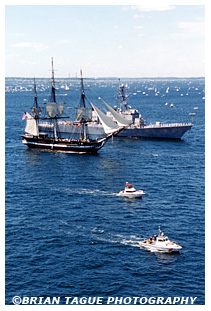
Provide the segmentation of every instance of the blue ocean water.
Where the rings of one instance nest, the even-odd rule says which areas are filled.
[[[33,104],[33,79],[24,79],[6,78],[6,134],[5,138],[6,172],[6,239],[5,243],[6,261],[6,291],[5,304],[12,304],[12,296],[45,297],[103,297],[105,302],[108,297],[197,297],[195,304],[205,304],[205,187],[204,182],[205,118],[204,79],[125,79],[121,81],[128,84],[129,104],[138,109],[147,123],[159,121],[170,122],[193,122],[194,126],[186,133],[181,141],[116,138],[109,140],[97,155],[78,155],[26,149],[20,138],[24,131],[25,121],[21,121],[24,111],[29,111]],[[169,254],[153,253],[139,248],[138,241],[142,238],[157,234],[159,224],[164,233],[184,247],[179,254]],[[93,102],[97,101],[97,94],[110,104],[114,105],[118,87],[118,79],[90,79],[85,81],[87,95]],[[73,118],[80,99],[80,80],[72,79],[60,80],[58,84],[58,99],[67,102],[67,113]],[[137,189],[144,189],[146,193],[142,200],[130,200],[121,198],[115,195],[123,189],[126,181],[133,183]],[[37,79],[38,100],[40,104],[49,96],[49,80]],[[170,102],[174,104],[174,108],[169,107]],[[196,113],[192,118],[188,113]]]

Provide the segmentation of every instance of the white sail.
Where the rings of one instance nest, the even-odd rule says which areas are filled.
[[[107,117],[103,112],[92,103],[91,104],[95,112],[99,118],[102,124],[104,130],[106,134],[110,134],[115,132],[118,131],[119,128],[117,124],[110,119],[112,118]]]
[[[25,131],[26,133],[36,136],[38,136],[38,129],[36,121],[35,117],[34,119],[33,116],[27,112],[26,113],[27,117]]]
[[[123,117],[109,105],[101,98],[101,99],[106,106],[109,110],[114,118],[117,122],[119,126],[127,126],[131,123]]]

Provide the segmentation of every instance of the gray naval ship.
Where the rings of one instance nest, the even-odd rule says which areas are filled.
[[[161,139],[181,139],[184,134],[189,130],[190,130],[193,125],[192,123],[172,123],[168,124],[157,122],[154,124],[146,125],[138,110],[136,109],[132,109],[128,104],[128,98],[129,96],[125,94],[125,88],[124,84],[121,84],[119,79],[119,96],[121,101],[120,106],[117,111],[122,117],[129,121],[130,125],[116,136],[127,137],[152,138]],[[117,114],[115,118],[115,110],[105,103],[108,109],[107,115],[116,121]]]
[[[108,124],[110,118],[112,124],[116,123],[117,127],[122,126],[125,128],[115,136],[160,139],[181,139],[184,134],[192,127],[193,123],[172,123],[168,124],[157,122],[154,124],[146,125],[141,115],[137,109],[132,109],[128,104],[128,95],[125,94],[125,86],[119,82],[119,96],[121,101],[119,109],[114,109],[101,98],[99,97],[108,109],[105,121],[105,115],[99,117],[99,113],[96,113],[97,107],[94,108],[91,102],[92,108],[88,108],[85,104],[86,97],[84,91],[82,73],[81,76],[81,97],[80,106],[78,110],[77,116],[75,121],[63,120],[57,120],[57,131],[65,138],[79,139],[81,135],[81,126],[80,121],[81,117],[86,119],[85,125],[87,134],[92,139],[97,139],[106,134],[105,122]],[[39,123],[40,131],[50,132],[53,130],[44,123],[40,124]],[[83,109],[83,115],[81,115],[81,106]]]

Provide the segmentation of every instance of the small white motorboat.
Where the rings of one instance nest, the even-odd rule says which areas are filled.
[[[159,228],[159,234],[158,236],[154,235],[153,239],[151,236],[149,239],[142,241],[139,242],[140,246],[152,252],[156,252],[156,251],[169,253],[173,252],[177,252],[181,250],[183,248],[177,242],[169,240],[169,238],[162,233],[161,232],[160,225]]]
[[[125,188],[125,189],[121,191],[120,191],[118,195],[121,196],[131,198],[140,198],[146,193],[142,190],[136,190],[132,185],[127,182],[126,181]]]

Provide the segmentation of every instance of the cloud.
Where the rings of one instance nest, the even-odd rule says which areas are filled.
[[[6,57],[9,58],[14,58],[19,57],[19,54],[7,54]]]
[[[24,37],[26,35],[23,33],[18,33],[14,32],[16,33],[12,33],[13,36],[18,37]]]
[[[177,27],[183,32],[178,35],[181,35],[185,37],[200,37],[204,36],[205,32],[205,27],[204,22],[188,22],[180,21],[177,26]]]
[[[133,17],[135,19],[137,19],[141,17],[139,14],[134,14]]]
[[[41,51],[49,48],[48,47],[48,46],[43,43],[39,43],[25,42],[18,42],[20,43],[12,44],[11,47],[20,48],[30,48],[38,50],[36,51]]]
[[[35,64],[37,63],[33,62],[26,60],[20,60],[19,63],[23,65],[37,65]]]
[[[61,39],[58,43],[59,45],[66,44],[70,42],[70,40],[66,39]]]
[[[118,49],[122,49],[123,47],[123,45],[119,45],[118,48]]]
[[[144,27],[140,25],[132,27],[135,29],[142,29]]]
[[[168,5],[162,6],[163,5],[159,6],[153,6],[141,5],[138,5],[130,7],[134,10],[136,10],[140,12],[144,12],[161,11],[167,11],[175,9],[175,7],[173,6]]]

